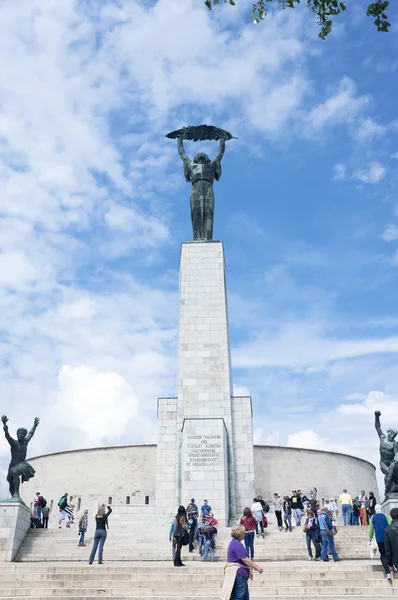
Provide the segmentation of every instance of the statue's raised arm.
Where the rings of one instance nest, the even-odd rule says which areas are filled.
[[[8,426],[7,424],[9,419],[8,418],[5,414],[1,418],[2,424],[3,422],[3,428],[5,435],[6,440],[7,440],[11,447],[17,444],[17,441],[12,438],[9,433]]]
[[[191,181],[190,169],[191,161],[185,152],[182,136],[178,136],[178,151],[184,165],[184,175],[187,182]]]
[[[383,432],[382,432],[380,420],[381,412],[379,411],[375,411],[375,428],[377,432],[380,439],[385,436],[384,435]]]
[[[213,162],[217,162],[220,163],[224,155],[225,151],[225,139],[221,138],[219,142],[219,150]]]
[[[33,436],[40,422],[40,420],[37,416],[34,420],[34,423],[32,428],[26,437],[26,443],[29,443]]]

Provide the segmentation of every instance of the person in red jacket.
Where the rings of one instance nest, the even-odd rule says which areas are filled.
[[[246,507],[243,512],[243,516],[241,517],[240,524],[245,528],[244,541],[245,547],[248,554],[251,559],[254,559],[254,538],[256,530],[256,520],[254,517],[250,508]]]

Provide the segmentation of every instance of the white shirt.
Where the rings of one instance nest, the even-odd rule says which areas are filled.
[[[260,502],[255,502],[252,506],[252,512],[263,511],[262,506]]]

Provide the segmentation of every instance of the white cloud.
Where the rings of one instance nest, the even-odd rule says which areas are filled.
[[[260,332],[257,339],[236,349],[234,353],[234,365],[241,367],[256,368],[267,366],[281,366],[291,369],[305,369],[317,367],[316,370],[332,362],[363,356],[392,353],[398,353],[398,337],[376,338],[342,339],[335,337],[320,324],[314,323],[292,322],[285,323],[276,331],[272,334],[268,332]],[[299,347],[301,352],[296,352]]]
[[[132,419],[141,439],[146,440],[150,443],[155,441],[156,437],[150,421],[140,410],[140,401],[124,378],[116,372],[101,372],[94,368],[83,365],[73,368],[65,364],[58,375],[59,390],[56,400],[49,413],[49,419],[56,423],[61,415],[72,415],[77,427],[84,429],[85,446],[95,446],[103,443],[105,439],[116,444],[123,435],[130,434],[129,428]]]
[[[393,241],[398,239],[398,227],[394,225],[388,225],[382,235],[382,238],[386,241]]]
[[[366,169],[358,170],[354,176],[361,181],[365,183],[377,183],[381,181],[385,176],[387,172],[386,168],[380,163],[375,161],[370,164]]]
[[[334,166],[334,171],[333,180],[335,181],[339,181],[345,179],[347,176],[347,169],[345,165],[341,163],[336,163]]]
[[[337,409],[341,414],[348,415],[358,415],[373,416],[375,411],[380,410],[382,413],[383,421],[390,424],[397,420],[398,408],[398,396],[392,396],[381,391],[374,390],[369,392],[361,403],[351,404],[340,404]],[[398,425],[395,423],[394,428]]]
[[[372,138],[385,135],[389,131],[398,129],[398,122],[394,121],[386,125],[381,125],[377,123],[371,118],[365,118],[360,121],[355,127],[353,131],[353,136],[360,141],[365,141]]]
[[[40,278],[40,274],[38,270],[25,254],[21,252],[9,252],[0,254],[0,286],[4,286],[6,288],[22,288]]]
[[[344,77],[341,81],[337,92],[331,96],[324,102],[319,104],[310,111],[308,117],[308,123],[314,130],[318,130],[329,124],[339,124],[352,122],[359,112],[368,102],[368,96],[356,96],[356,86],[353,80],[348,77]]]
[[[314,430],[310,429],[302,430],[289,434],[288,439],[287,446],[301,448],[318,449],[322,450],[329,449],[327,440],[320,437]]]

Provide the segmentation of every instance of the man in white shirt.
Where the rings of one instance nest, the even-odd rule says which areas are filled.
[[[257,538],[259,535],[259,531],[258,527],[260,524],[262,536],[264,538],[263,516],[262,506],[260,502],[259,502],[257,498],[253,498],[252,512],[254,517],[256,521],[256,532]]]

